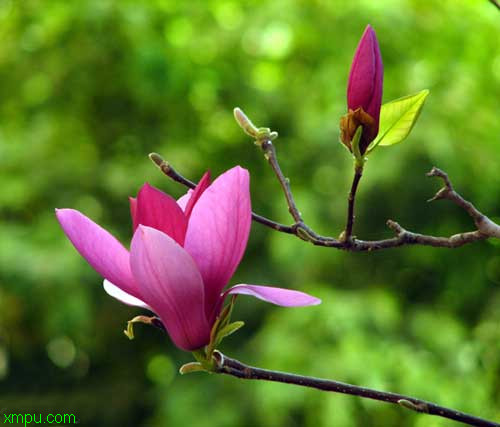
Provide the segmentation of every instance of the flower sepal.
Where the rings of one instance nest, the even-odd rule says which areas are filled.
[[[236,297],[236,295],[233,295],[230,302],[222,309],[220,314],[217,317],[212,328],[210,336],[210,342],[203,348],[193,351],[192,353],[197,362],[188,363],[182,366],[179,371],[182,374],[201,371],[211,372],[215,371],[215,360],[213,356],[217,345],[226,337],[237,331],[244,326],[244,321],[239,321],[231,322],[230,320]]]
[[[360,147],[360,143],[362,135],[363,130],[363,126],[358,126],[358,127],[355,132],[354,136],[351,142],[352,144],[352,152],[354,159],[355,163],[355,167],[358,169],[363,169],[365,161],[364,153],[361,152]]]
[[[212,355],[215,348],[222,340],[244,326],[244,322],[240,321],[234,322],[231,323],[231,317],[237,295],[233,295],[230,301],[221,311],[217,317],[212,328],[210,336],[210,341],[206,347],[206,358],[212,360]]]
[[[196,372],[205,372],[207,371],[200,362],[190,362],[183,365],[179,368],[179,373],[182,375],[191,373]]]
[[[374,132],[376,132],[375,126],[375,122],[372,116],[364,111],[362,107],[355,110],[349,110],[349,112],[340,119],[340,142],[354,155],[356,156],[354,144],[357,144],[357,149],[360,154],[365,154],[367,147],[366,139],[370,140],[375,137]],[[365,139],[361,138],[362,134],[360,133],[357,137],[359,129],[364,129]]]
[[[152,317],[147,316],[139,315],[127,322],[127,328],[123,331],[126,336],[131,340],[135,339],[133,327],[134,323],[141,323],[150,325],[154,326],[159,329],[165,331],[165,327],[159,318],[154,316]]]

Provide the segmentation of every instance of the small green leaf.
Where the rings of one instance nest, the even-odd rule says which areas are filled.
[[[207,370],[201,365],[203,364],[196,362],[191,362],[185,364],[180,367],[179,371],[182,375],[194,372],[205,371]]]
[[[235,332],[239,329],[244,326],[244,322],[242,321],[238,321],[231,323],[226,326],[219,331],[217,337],[217,341],[219,342],[224,338],[230,335]]]
[[[371,145],[370,152],[378,145],[385,146],[396,144],[404,140],[409,134],[417,120],[425,100],[430,91],[426,89],[415,94],[406,96],[389,102],[381,106],[380,118],[379,133]]]
[[[352,150],[353,155],[356,160],[362,159],[362,154],[361,156],[359,145],[361,138],[363,128],[360,124],[356,130],[351,142]]]

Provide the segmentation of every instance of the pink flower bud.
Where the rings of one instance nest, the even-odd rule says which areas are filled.
[[[364,126],[360,144],[360,151],[362,155],[365,152],[371,142],[377,135],[379,127],[379,121],[382,97],[383,83],[383,65],[380,50],[375,32],[369,24],[365,30],[356,50],[351,67],[348,83],[347,92],[348,115],[341,122],[342,138],[342,142],[350,148],[350,143],[358,125]],[[352,126],[353,121],[348,117],[353,114],[356,114],[357,126]],[[345,126],[349,122],[351,126]]]

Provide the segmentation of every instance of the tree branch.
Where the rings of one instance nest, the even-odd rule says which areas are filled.
[[[493,4],[496,8],[500,10],[500,2],[499,4],[498,0],[489,0],[491,4]]]
[[[285,196],[288,207],[289,212],[293,219],[294,219],[295,223],[299,223],[303,222],[301,215],[295,203],[291,190],[289,179],[284,176],[278,163],[276,154],[274,146],[271,140],[264,140],[260,143],[258,143],[264,154],[265,159],[267,160],[279,181],[280,185]]]
[[[267,370],[246,365],[239,361],[228,357],[215,350],[214,357],[216,363],[215,372],[236,377],[241,379],[254,380],[262,380],[290,384],[327,391],[352,395],[364,398],[376,400],[399,405],[407,409],[422,413],[450,419],[473,426],[484,427],[500,427],[500,424],[473,416],[462,412],[437,405],[433,403],[400,394],[375,390],[336,381],[292,374],[283,372]]]
[[[429,201],[441,200],[445,199],[451,201],[464,210],[473,220],[476,226],[476,230],[455,234],[449,237],[441,237],[421,234],[409,231],[393,220],[388,220],[386,225],[395,233],[395,237],[387,239],[368,241],[355,238],[346,239],[345,234],[339,239],[332,237],[319,235],[304,222],[294,200],[289,181],[284,175],[277,160],[276,151],[271,141],[267,140],[259,144],[265,156],[276,176],[285,195],[289,211],[295,222],[291,225],[282,224],[253,212],[251,217],[254,221],[280,232],[294,235],[317,246],[330,247],[354,252],[373,251],[409,245],[418,245],[438,247],[456,248],[466,244],[490,238],[500,238],[500,226],[483,214],[472,204],[455,191],[447,174],[443,171],[435,167],[426,175],[430,177],[437,177],[443,180],[444,186]],[[182,176],[167,162],[159,154],[153,153],[149,156],[165,175],[189,188],[194,188],[196,184]],[[348,226],[349,219],[354,217],[354,198],[360,177],[355,176],[350,194],[353,195],[352,201],[348,201],[351,206],[348,210]]]
[[[194,189],[197,185],[195,183],[179,174],[174,168],[157,153],[150,153],[149,157],[166,176],[190,189]],[[296,234],[294,227],[278,223],[260,215],[252,212],[252,218],[253,220],[277,231],[289,234]]]
[[[344,233],[341,240],[349,241],[351,239],[354,222],[354,209],[356,193],[360,180],[362,176],[363,168],[356,166],[355,168],[355,172],[350,192],[348,198],[348,210],[346,226]]]

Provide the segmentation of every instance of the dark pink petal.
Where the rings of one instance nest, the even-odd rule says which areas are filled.
[[[205,190],[193,208],[186,235],[184,248],[189,252],[196,262],[204,280],[207,318],[211,318],[221,292],[235,271],[245,251],[251,224],[251,209],[249,187],[249,175],[247,170],[238,166],[231,169],[220,176]]]
[[[203,176],[197,185],[195,189],[196,190],[190,189],[182,196],[177,200],[177,203],[181,208],[184,212],[187,218],[189,219],[192,209],[199,198],[205,189],[209,186],[210,182],[210,173],[208,170]]]
[[[132,197],[129,197],[130,211],[132,220],[133,228],[134,233],[138,225],[137,222],[137,199]]]
[[[226,291],[223,296],[224,297],[231,294],[237,294],[250,295],[262,300],[281,306],[288,307],[294,307],[316,305],[320,304],[321,300],[305,293],[298,291],[280,288],[255,285],[240,284],[233,287]]]
[[[136,220],[137,224],[154,228],[163,232],[172,238],[181,245],[183,245],[187,226],[187,220],[182,210],[174,199],[168,195],[146,183],[140,190],[137,197]]]
[[[352,63],[349,76],[347,91],[347,96],[348,108],[354,110],[361,107],[366,111],[373,92],[374,85],[375,65],[374,49],[375,33],[371,26],[368,25],[365,30],[358,44]]]
[[[370,103],[369,104],[366,109],[366,112],[370,114],[375,120],[377,133],[378,133],[379,120],[382,101],[383,83],[383,65],[382,58],[379,45],[374,31],[372,29],[373,33],[373,53],[375,61],[375,73],[373,77],[374,81],[374,87]]]
[[[184,210],[185,216],[189,219],[191,215],[193,208],[200,197],[206,189],[210,184],[210,171],[207,171],[200,180],[192,193],[190,198],[186,205]]]
[[[56,209],[56,215],[65,233],[77,250],[98,273],[125,292],[139,299],[142,299],[130,270],[129,259],[129,253],[118,240],[108,232],[85,216],[78,211],[71,209]]]
[[[368,24],[358,45],[350,70],[347,92],[347,102],[349,111],[358,111],[357,118],[364,117],[363,127],[363,131],[359,145],[360,153],[363,154],[371,142],[378,134],[383,85],[383,65],[380,50],[375,32],[372,27]],[[359,111],[360,107],[368,116],[367,118]]]
[[[123,303],[131,306],[135,306],[147,309],[153,311],[148,305],[141,300],[129,294],[128,294],[112,283],[105,279],[103,283],[103,287],[106,293],[116,299]]]
[[[160,318],[176,346],[188,352],[200,348],[208,343],[210,334],[210,328],[205,315],[204,304],[204,292],[203,281],[195,263],[189,254],[169,236],[158,230],[140,225],[137,229],[132,240],[130,260],[131,268],[144,300]]]
[[[354,110],[361,107],[374,118],[378,128],[379,117],[382,97],[383,75],[383,67],[380,50],[375,32],[369,24],[365,30],[356,50],[352,63],[349,78],[347,92],[347,101],[349,109]]]

